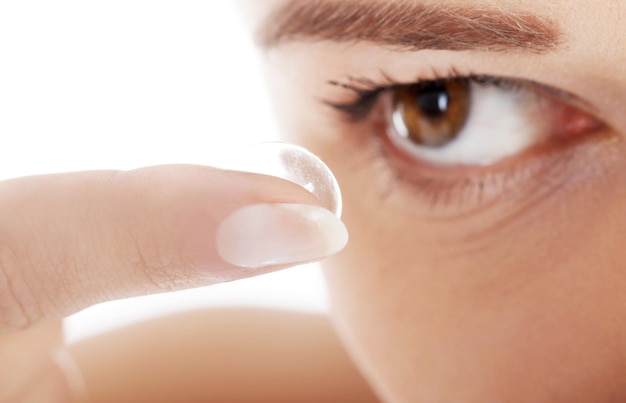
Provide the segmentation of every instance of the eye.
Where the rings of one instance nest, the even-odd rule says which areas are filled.
[[[444,147],[456,139],[467,120],[470,107],[470,87],[467,80],[460,79],[441,81],[431,81],[415,85],[398,88],[394,91],[392,119],[394,129],[398,135],[419,146],[434,148]]]
[[[440,165],[488,165],[522,152],[529,148],[552,138],[557,132],[571,136],[596,127],[598,123],[593,117],[541,91],[514,82],[489,79],[457,78],[453,79],[428,81],[422,83],[397,87],[390,90],[385,100],[387,111],[387,134],[394,145],[414,157]],[[561,133],[568,119],[575,119],[583,123],[574,127],[571,133]]]
[[[485,76],[455,76],[439,79],[420,80],[409,84],[395,82],[383,71],[378,82],[367,78],[349,77],[343,81],[327,81],[330,85],[344,94],[348,102],[337,102],[327,99],[322,102],[340,113],[332,118],[341,120],[339,128],[352,136],[355,146],[363,144],[369,149],[380,178],[379,186],[383,195],[404,195],[420,202],[407,204],[428,215],[448,218],[479,210],[484,206],[496,206],[494,202],[508,193],[512,199],[526,195],[539,198],[575,177],[577,172],[586,171],[594,160],[598,147],[615,134],[607,125],[590,112],[591,106],[573,94],[533,81]]]
[[[602,128],[604,124],[592,115],[575,106],[575,97],[558,90],[537,83],[484,76],[463,77],[426,80],[411,84],[386,83],[380,86],[366,79],[352,79],[349,83],[333,82],[329,83],[357,93],[357,101],[348,104],[327,103],[347,116],[349,121],[355,122],[363,121],[373,114],[382,122],[385,134],[394,147],[415,159],[443,166],[480,166],[491,165],[509,157],[517,155],[530,148],[552,140],[576,137]],[[382,108],[382,120],[380,113],[371,113]]]

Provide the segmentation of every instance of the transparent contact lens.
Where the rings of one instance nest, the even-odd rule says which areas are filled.
[[[279,142],[268,142],[251,146],[238,153],[236,161],[229,163],[229,167],[236,170],[274,176],[288,180],[301,186],[317,197],[320,201],[322,206],[334,213],[337,217],[341,217],[342,209],[342,201],[340,189],[335,176],[323,161],[305,148],[291,144]]]

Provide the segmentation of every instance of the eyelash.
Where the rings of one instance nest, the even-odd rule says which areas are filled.
[[[324,101],[325,104],[340,112],[347,121],[351,123],[356,123],[361,122],[369,115],[379,99],[384,94],[402,88],[428,82],[441,81],[449,81],[457,79],[467,79],[471,83],[487,86],[492,86],[512,91],[524,88],[526,85],[518,81],[514,80],[485,75],[477,75],[471,74],[467,75],[459,74],[456,70],[452,70],[449,75],[441,76],[435,75],[434,77],[426,79],[417,78],[413,83],[402,83],[394,81],[385,74],[383,74],[384,82],[377,82],[368,78],[358,77],[348,77],[344,82],[331,80],[327,83],[332,86],[339,87],[352,92],[355,94],[355,99],[347,102],[340,102]]]

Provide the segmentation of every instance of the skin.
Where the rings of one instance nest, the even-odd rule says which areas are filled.
[[[623,112],[626,90],[625,51],[618,38],[624,38],[626,2],[557,1],[500,1],[496,4],[554,17],[564,30],[566,43],[556,51],[538,55],[521,52],[432,52],[398,53],[367,44],[289,43],[265,53],[264,57],[278,115],[289,139],[307,146],[329,163],[343,189],[346,221],[352,240],[344,252],[324,263],[333,306],[334,322],[346,347],[384,401],[395,402],[582,402],[595,401],[612,402],[625,401],[626,347],[624,246],[626,169],[626,118]],[[548,165],[490,203],[469,203],[474,212],[443,205],[431,207],[415,186],[403,183],[388,170],[390,165],[402,173],[411,168],[396,160],[376,160],[366,126],[341,124],[315,99],[330,97],[326,80],[383,69],[398,77],[413,77],[421,65],[438,67],[450,64],[466,66],[476,73],[533,80],[571,92],[592,105],[594,115],[608,124],[602,135],[562,148]],[[522,167],[546,162],[545,155],[527,153],[516,162]],[[258,16],[283,2],[278,1],[255,5]],[[478,0],[448,1],[452,4],[492,4]],[[560,165],[567,157],[571,163]]]
[[[580,0],[542,2],[527,0],[487,2],[479,0],[447,0],[449,4],[513,6],[521,10],[555,18],[564,32],[565,43],[557,51],[541,54],[517,52],[393,52],[369,44],[291,43],[264,53],[266,68],[283,131],[288,139],[307,146],[329,164],[339,180],[344,196],[344,218],[352,237],[347,249],[323,263],[333,305],[333,324],[350,356],[383,402],[620,402],[626,400],[626,360],[626,292],[624,235],[626,190],[625,98],[626,82],[623,17],[626,12],[626,2],[591,2]],[[481,171],[516,169],[528,173],[508,187],[494,189],[482,200],[470,199],[461,204],[438,202],[416,184],[399,178],[398,171],[410,176],[417,164],[388,149],[387,157],[380,157],[367,124],[347,124],[318,101],[343,95],[325,84],[328,80],[385,69],[399,79],[412,80],[419,71],[461,65],[477,73],[536,81],[571,92],[590,105],[587,111],[605,123],[605,129],[547,151],[532,150],[503,165],[486,167]],[[92,390],[117,390],[126,397],[121,380],[144,382],[142,367],[112,378],[103,377],[107,365],[126,355],[154,353],[172,368],[189,361],[188,354],[177,355],[132,341],[142,328],[132,328],[123,336],[108,336],[73,347],[72,352]],[[342,396],[372,397],[331,336],[325,346],[342,364],[338,378],[353,379]],[[203,399],[222,395],[206,387],[209,378],[192,378],[197,373],[213,374],[210,359],[199,368],[192,365],[182,367],[196,383],[178,392],[197,398],[196,391],[203,390]],[[285,0],[246,2],[251,27]],[[433,179],[447,184],[469,173],[430,168],[423,171]],[[161,388],[145,387],[142,397],[166,396],[179,386],[163,384]],[[265,328],[269,333],[298,329],[297,320],[290,318]],[[217,330],[222,322],[212,314],[184,318],[184,323],[212,322]],[[221,335],[237,349],[252,342]],[[247,366],[245,357],[231,356],[228,364]],[[271,373],[276,366],[262,367],[253,377]],[[202,346],[202,338],[189,341],[180,333],[174,338]],[[216,356],[220,348],[202,350],[206,357]],[[322,322],[313,332],[328,332],[328,325]],[[304,391],[309,380],[321,378],[306,376],[300,379]],[[171,323],[182,324],[173,318],[162,321],[163,330]],[[97,349],[111,354],[97,357]],[[148,324],[149,334],[159,333]],[[230,311],[229,318],[241,315]],[[14,337],[16,343],[27,339]]]

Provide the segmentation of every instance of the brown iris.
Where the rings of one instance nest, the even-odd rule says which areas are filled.
[[[407,138],[418,145],[435,148],[444,146],[457,138],[466,121],[469,114],[470,102],[470,84],[468,79],[449,79],[423,82],[419,84],[397,88],[394,92],[394,123],[399,134]]]

